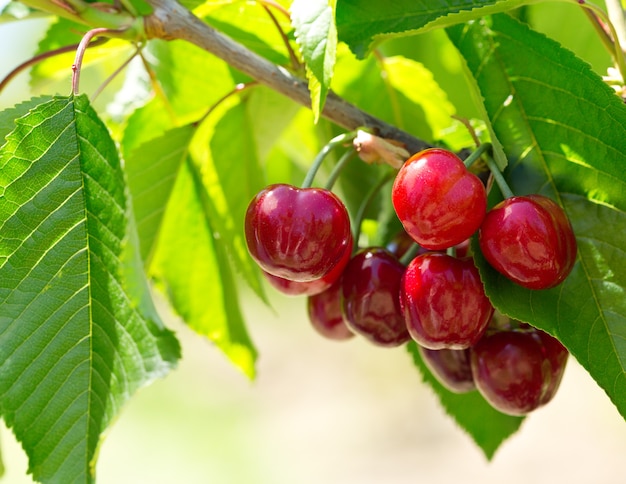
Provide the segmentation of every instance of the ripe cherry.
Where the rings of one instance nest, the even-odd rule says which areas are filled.
[[[486,295],[478,272],[471,259],[457,259],[442,253],[432,253],[421,254],[410,262],[401,281],[400,302],[407,327],[412,338],[420,345],[432,349],[465,349],[476,343],[484,333],[493,315],[494,309]]]
[[[398,260],[383,248],[367,248],[356,253],[346,267],[342,276],[342,312],[348,326],[353,331],[363,336],[376,345],[389,347],[401,345],[410,339],[399,305],[399,295],[400,281],[405,268]]]
[[[572,227],[563,209],[552,200],[542,195],[529,195],[508,198],[496,205],[486,216],[479,233],[479,241],[482,252],[489,263],[498,271],[521,286],[531,289],[547,289],[560,284],[570,273],[575,262],[577,247],[576,241]]]
[[[264,276],[273,287],[282,293],[289,296],[310,296],[321,293],[329,288],[340,278],[343,271],[350,259],[352,254],[352,237],[343,257],[335,267],[324,277],[310,281],[294,281],[270,274],[265,271],[261,271]]]
[[[341,261],[352,240],[348,212],[338,197],[328,190],[316,188],[299,188],[284,184],[275,184],[267,187],[257,194],[248,207],[245,219],[245,235],[248,248],[252,257],[265,272],[294,281],[310,281],[324,277]]]
[[[471,367],[477,389],[492,406],[501,412],[512,415],[524,415],[545,404],[552,399],[561,381],[567,359],[567,350],[557,341],[545,333],[541,335],[538,329],[494,332],[483,337],[471,350]]]
[[[485,189],[479,178],[467,170],[462,161],[453,153],[442,149],[435,148],[425,150],[414,155],[401,167],[395,179],[392,191],[392,202],[398,217],[409,235],[423,247],[432,250],[446,249],[464,241],[477,231],[486,213],[487,202]]]
[[[307,301],[307,308],[309,319],[314,329],[323,336],[329,339],[336,340],[346,340],[351,338],[355,335],[348,327],[344,320],[341,309],[341,278],[326,290],[315,295],[309,297]]]
[[[428,349],[418,345],[418,348],[424,362],[435,378],[447,389],[455,393],[465,393],[474,390],[475,386],[471,369],[470,360],[470,349],[459,350],[449,349],[434,350]]]

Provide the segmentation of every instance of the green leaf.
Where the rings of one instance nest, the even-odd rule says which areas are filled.
[[[317,122],[322,111],[331,82],[334,66],[336,59],[337,33],[335,23],[336,0],[295,0],[291,6],[292,21],[295,28],[296,39],[299,45],[306,64],[313,113],[315,122]]]
[[[0,354],[0,411],[29,456],[29,472],[40,482],[93,482],[97,450],[102,434],[131,395],[140,387],[168,372],[179,357],[179,345],[171,332],[164,328],[155,311],[141,273],[131,269],[139,260],[127,204],[123,174],[113,141],[84,96],[73,98],[57,97],[34,108],[17,120],[15,129],[9,135],[0,155]]]
[[[265,185],[265,178],[257,158],[251,122],[247,115],[245,102],[229,106],[225,104],[221,113],[214,112],[201,128],[192,146],[192,156],[202,168],[203,183],[211,199],[215,212],[211,218],[213,228],[225,245],[236,269],[259,297],[266,301],[258,267],[251,258],[248,253],[243,230],[243,223],[249,202]]]
[[[579,246],[578,259],[573,271],[563,284],[551,290],[535,291],[523,289],[495,273],[478,253],[477,260],[489,297],[502,313],[532,324],[558,337],[607,393],[622,415],[626,416],[626,348],[623,343],[626,324],[626,281],[623,268],[626,264],[626,241],[623,237],[626,219],[626,106],[590,67],[553,41],[505,15],[448,29],[450,36],[466,60],[484,99],[484,105],[494,130],[510,160],[505,175],[515,194],[542,193],[561,203],[572,222]]]
[[[496,451],[503,441],[518,430],[524,419],[523,417],[516,417],[503,414],[491,407],[477,391],[459,394],[451,392],[444,387],[432,374],[423,362],[416,343],[411,342],[406,346],[413,359],[415,365],[419,368],[423,381],[433,389],[445,411],[452,417],[463,430],[467,432],[484,453],[488,459],[492,459]]]
[[[128,184],[132,197],[133,210],[137,223],[141,257],[148,264],[161,228],[162,219],[180,168],[187,157],[189,144],[196,130],[194,125],[186,125],[166,132],[162,135],[139,146],[126,157],[125,167],[128,179]]]
[[[164,218],[162,231],[152,267],[152,273],[160,283],[176,311],[194,331],[211,339],[242,372],[250,378],[255,376],[256,351],[247,333],[239,307],[236,285],[228,262],[229,258],[224,247],[226,243],[214,229],[212,221],[216,217],[212,201],[208,196],[197,168],[188,158],[181,168]]]
[[[337,4],[336,18],[339,40],[347,43],[356,55],[362,58],[369,52],[374,41],[401,35],[407,35],[464,22],[494,13],[506,11],[541,0],[442,0],[435,2],[416,2],[412,0],[399,0],[392,2],[382,2],[375,0],[339,0]]]

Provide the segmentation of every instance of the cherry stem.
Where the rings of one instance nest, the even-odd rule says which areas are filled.
[[[468,156],[463,162],[466,168],[470,168],[483,154],[492,148],[491,143],[484,143],[479,145],[477,149]]]
[[[343,169],[347,164],[356,154],[356,150],[352,148],[345,153],[341,157],[331,172],[327,181],[324,188],[328,190],[331,190],[338,178],[340,174]]]
[[[275,16],[270,8],[270,5],[275,8],[280,8],[280,12],[286,13],[288,19],[290,19],[289,13],[287,12],[274,2],[260,1],[261,5],[268,15],[278,32],[288,52],[290,58],[291,66],[294,71],[299,71],[302,69],[302,65],[298,57],[291,46],[289,39]]]
[[[355,246],[358,246],[361,230],[361,226],[365,216],[365,214],[372,201],[384,186],[395,177],[396,173],[391,171],[381,178],[370,190],[363,199],[355,217],[354,224],[354,231],[353,238],[355,242]]]
[[[24,70],[32,66],[49,58],[65,53],[76,51],[79,45],[80,44],[72,44],[36,55],[17,66],[6,75],[0,82],[0,93],[4,90],[11,80]],[[90,44],[89,47],[93,47],[97,45],[100,45],[109,39],[98,39]]]
[[[122,63],[99,87],[92,95],[92,101],[94,101],[99,95],[114,78],[122,72],[138,54],[139,50],[137,50]]]
[[[79,82],[82,63],[85,52],[91,41],[94,37],[108,33],[117,32],[121,31],[107,28],[96,28],[87,32],[83,37],[78,45],[76,52],[75,60],[72,66],[73,75],[72,76],[72,93],[77,96],[79,92]]]
[[[329,141],[316,156],[302,184],[301,188],[310,188],[317,173],[322,163],[328,154],[336,147],[351,141],[357,135],[357,130],[355,130],[336,136]]]
[[[416,242],[414,242],[409,248],[402,256],[399,261],[405,266],[409,266],[407,265],[418,255],[421,248],[421,246]]]
[[[513,192],[504,178],[501,172],[492,157],[491,157],[489,153],[486,157],[486,163],[492,174],[496,183],[498,186],[502,194],[506,198],[510,198],[514,196]]]

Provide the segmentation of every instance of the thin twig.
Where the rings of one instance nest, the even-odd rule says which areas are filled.
[[[266,3],[262,2],[260,3],[270,18],[278,32],[288,52],[290,58],[291,66],[294,71],[302,71],[302,65],[298,57],[291,46],[290,42],[288,38],[277,19]]]
[[[307,82],[293,75],[285,69],[272,63],[212,28],[174,0],[148,0],[155,11],[145,19],[145,31],[148,38],[175,39],[187,41],[215,55],[236,69],[265,85],[304,106],[310,107],[311,101]],[[344,129],[352,130],[362,127],[370,128],[380,137],[400,141],[412,153],[431,147],[431,145],[361,110],[333,93],[329,91],[322,115],[326,118]]]
[[[72,66],[72,93],[76,95],[79,93],[79,82],[84,54],[92,39],[97,36],[112,32],[112,30],[107,28],[96,28],[87,32],[83,37],[78,45],[76,52],[75,60]]]

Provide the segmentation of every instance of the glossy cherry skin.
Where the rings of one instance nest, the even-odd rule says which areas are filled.
[[[401,281],[400,296],[400,303],[407,327],[412,338],[420,345],[430,349],[465,349],[476,343],[485,332],[493,314],[494,309],[486,295],[477,270],[471,259],[457,259],[442,253],[432,252],[418,256],[410,262]]]
[[[363,336],[375,345],[387,347],[399,346],[410,339],[399,305],[399,294],[400,282],[405,268],[396,258],[383,248],[368,248],[357,252],[345,268],[342,278],[342,313],[349,328],[354,332]]]
[[[354,333],[348,328],[343,317],[341,309],[341,278],[324,291],[309,297],[307,301],[307,310],[310,322],[315,330],[320,334],[328,339],[340,341],[350,339],[354,337]]]
[[[463,242],[477,231],[486,213],[487,201],[485,188],[479,178],[467,170],[462,161],[453,153],[442,149],[434,148],[425,150],[414,155],[401,167],[396,177],[392,190],[392,202],[397,215],[409,235],[424,248],[432,250],[442,250]]]
[[[544,356],[550,363],[552,369],[550,382],[545,391],[540,403],[542,405],[550,401],[554,396],[561,382],[565,369],[569,354],[568,350],[555,338],[547,333],[540,330],[533,330],[534,337],[540,341],[542,345]]]
[[[338,197],[328,190],[316,188],[299,188],[284,184],[275,184],[267,187],[257,194],[248,207],[245,219],[245,233],[248,249],[252,257],[263,270],[273,275],[294,281],[310,281],[324,277],[340,262],[352,240],[348,213],[344,205]]]
[[[545,336],[538,336],[535,331],[514,330],[491,333],[482,338],[471,350],[471,367],[477,389],[492,406],[501,412],[512,415],[524,415],[538,408],[552,399],[561,380],[567,359],[567,353],[564,348],[549,344],[545,345],[542,340]]]
[[[482,252],[489,263],[498,271],[521,286],[531,289],[548,289],[560,284],[570,273],[574,265],[576,257],[577,245],[572,227],[563,209],[552,200],[542,195],[514,196],[501,202],[488,212],[479,231],[479,241]]]
[[[418,345],[418,348],[424,362],[435,378],[447,389],[454,393],[465,393],[474,390],[475,386],[471,369],[470,360],[470,349],[458,350],[448,349],[434,350],[428,349]]]
[[[276,276],[263,271],[261,272],[271,285],[280,292],[288,296],[310,296],[321,293],[331,287],[341,276],[344,269],[351,257],[353,244],[352,237],[343,257],[335,267],[324,277],[310,281],[294,281]]]

